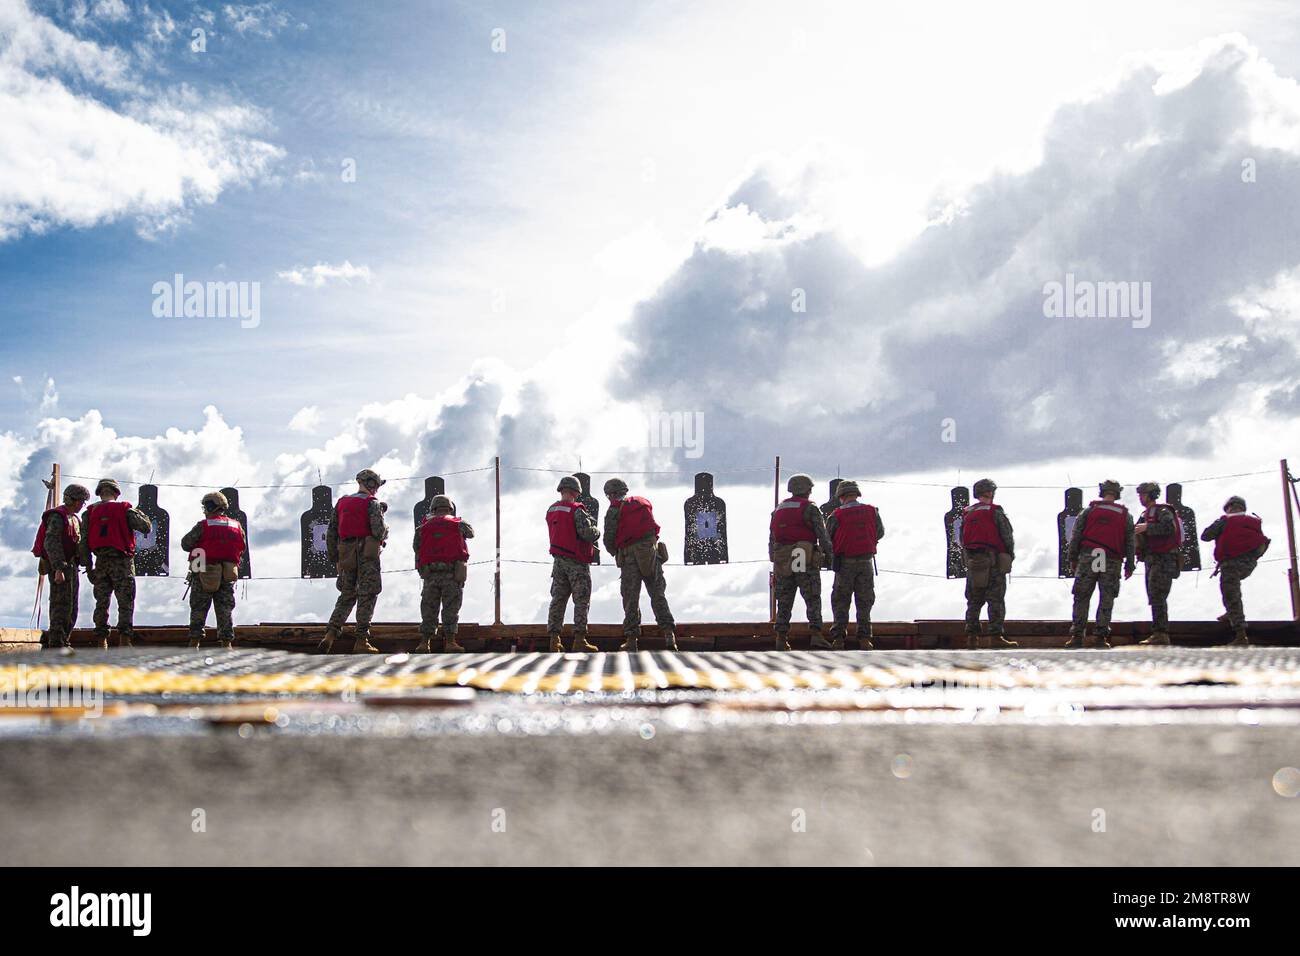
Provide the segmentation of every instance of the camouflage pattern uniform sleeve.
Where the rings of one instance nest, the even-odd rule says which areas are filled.
[[[775,561],[775,543],[774,534],[770,528],[769,530],[768,547],[769,561]],[[771,515],[775,516],[775,510]]]
[[[413,535],[412,548],[418,559],[421,542],[421,527],[417,524]]]
[[[69,556],[64,553],[64,545],[63,536],[65,519],[61,513],[55,511],[50,514],[45,523],[45,549],[47,561],[54,571],[67,571],[76,560],[77,555]]]
[[[879,510],[876,510],[876,521],[877,541],[885,536],[885,530]]]
[[[368,509],[369,526],[371,535],[382,541],[386,541],[389,529],[385,522],[380,501],[376,498],[372,497],[369,502]]]
[[[1092,506],[1084,508],[1076,518],[1069,543],[1067,547],[1067,561],[1072,564],[1077,562],[1081,545],[1083,529]]]
[[[834,515],[834,511],[830,516],[826,518],[827,535],[833,540],[835,534],[838,526],[838,520]]]
[[[994,511],[994,519],[995,525],[1002,539],[1006,549],[1006,553],[1014,557],[1015,551],[1013,530],[1009,519],[1004,511],[1000,508]]]
[[[618,508],[610,507],[605,514],[604,524],[603,543],[606,550],[610,555],[617,555],[617,550],[615,545],[618,521]]]
[[[1135,523],[1131,513],[1126,513],[1125,548],[1125,569],[1127,573],[1132,573],[1135,567],[1135,545],[1136,541],[1135,530]]]
[[[131,508],[127,511],[126,518],[128,526],[132,531],[145,535],[149,534],[152,528],[152,522],[146,515],[137,508]]]
[[[1207,542],[1215,540],[1221,533],[1225,524],[1226,516],[1221,516],[1203,530],[1201,536],[1201,540]]]
[[[577,538],[582,541],[596,543],[600,536],[593,518],[585,509],[574,509],[575,531]]]
[[[820,551],[827,556],[833,552],[833,547],[827,531],[826,520],[819,507],[815,504],[810,502],[806,507],[804,513],[804,520],[813,531]]]
[[[181,538],[181,546],[187,553],[192,551],[198,547],[204,526],[204,522],[201,520],[196,523],[194,527]]]
[[[77,549],[80,564],[89,570],[93,569],[93,556],[89,547],[88,536],[83,522]]]
[[[326,535],[326,551],[330,561],[334,563],[338,562],[339,556],[338,509],[336,507],[331,509]]]
[[[473,527],[468,521],[462,521],[459,526],[463,538],[468,539],[473,538],[475,534]]]

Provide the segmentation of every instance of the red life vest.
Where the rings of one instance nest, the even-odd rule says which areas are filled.
[[[1097,500],[1089,503],[1089,511],[1082,532],[1080,550],[1092,550],[1099,547],[1112,557],[1122,556],[1126,553],[1127,507],[1120,503]]]
[[[198,545],[191,557],[202,551],[206,563],[232,562],[239,563],[244,549],[244,538],[242,528],[238,521],[228,516],[215,515],[204,520]]]
[[[127,522],[127,513],[132,508],[129,502],[121,500],[100,501],[90,505],[87,511],[85,522],[88,545],[92,551],[104,547],[110,547],[129,555],[133,555],[135,551],[135,536]]]
[[[1214,558],[1217,562],[1247,554],[1270,541],[1262,532],[1262,521],[1258,515],[1241,513],[1233,513],[1225,516],[1225,523],[1215,542]]]
[[[995,514],[1003,509],[997,504],[979,502],[966,508],[963,517],[961,535],[962,546],[969,550],[991,550],[998,553],[1006,552],[1006,548],[995,520]]]
[[[649,535],[658,535],[660,528],[654,520],[652,506],[647,499],[637,496],[630,496],[610,506],[618,515],[618,520],[615,538],[615,548],[622,548]]]
[[[781,502],[772,514],[770,528],[774,541],[779,544],[816,541],[815,531],[805,522],[804,513],[811,500],[807,497],[793,496]]]
[[[875,554],[877,546],[877,514],[874,506],[859,502],[852,502],[840,505],[832,514],[837,524],[832,541],[834,554],[852,557]]]
[[[585,506],[579,501],[569,502],[559,500],[549,507],[546,516],[550,542],[550,554],[571,558],[585,564],[591,564],[594,553],[593,542],[579,540],[576,533],[575,514],[578,510],[586,511]]]
[[[358,492],[341,497],[336,505],[338,520],[338,534],[341,539],[365,538],[372,535],[369,517],[369,505],[374,496]]]
[[[77,544],[79,540],[75,517],[69,511],[66,505],[60,505],[55,508],[45,511],[42,515],[32,550],[33,555],[39,558],[47,558],[45,548],[46,526],[50,515],[57,512],[64,517],[63,541],[64,557],[72,564],[77,564]]]
[[[1145,517],[1148,522],[1153,521],[1158,518],[1160,510],[1167,510],[1173,515],[1175,524],[1175,532],[1172,536],[1160,537],[1152,537],[1148,531],[1144,536],[1146,540],[1146,552],[1154,554],[1163,554],[1177,551],[1183,543],[1184,537],[1181,520],[1174,508],[1167,504],[1158,503],[1148,508]]]
[[[421,526],[421,538],[417,564],[421,567],[433,563],[449,563],[467,560],[469,556],[466,541],[461,531],[461,518],[448,515],[429,514]]]

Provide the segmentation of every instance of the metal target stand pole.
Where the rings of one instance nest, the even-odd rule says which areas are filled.
[[[501,604],[501,479],[500,456],[494,456],[495,484],[495,562],[494,585],[494,623],[497,628],[502,625]]]
[[[1297,555],[1292,498],[1296,493],[1293,483],[1295,479],[1290,476],[1287,460],[1283,458],[1280,463],[1282,486],[1285,508],[1286,527],[1289,550],[1288,587],[1294,620],[1300,621],[1300,578],[1297,573]]]
[[[769,571],[769,623],[774,625],[776,620],[775,571]],[[780,457],[778,454],[775,458],[774,483],[774,510],[779,506],[780,498]]]

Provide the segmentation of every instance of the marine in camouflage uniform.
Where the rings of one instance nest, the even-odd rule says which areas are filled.
[[[326,534],[326,546],[328,557],[339,569],[336,586],[340,593],[328,623],[325,636],[318,646],[318,652],[329,653],[354,607],[356,611],[356,637],[353,652],[380,653],[369,640],[370,627],[378,596],[382,590],[380,555],[366,556],[363,543],[373,539],[378,545],[377,551],[381,551],[389,530],[384,520],[384,506],[374,495],[385,482],[372,469],[364,469],[357,473],[358,493],[370,497],[367,515],[369,538],[359,538],[340,541],[337,505],[331,515]],[[340,557],[344,549],[355,552],[355,566],[346,569],[341,566]]]
[[[97,547],[91,553],[88,533],[82,535],[80,547],[83,562],[87,568],[87,576],[93,585],[95,637],[101,648],[107,649],[110,632],[108,620],[110,599],[115,597],[117,604],[117,627],[119,635],[119,646],[132,646],[134,634],[133,620],[136,589],[134,555],[111,547]],[[126,513],[126,523],[131,532],[147,535],[152,528],[152,521],[137,508],[131,508]],[[102,502],[114,501],[121,495],[120,487],[115,480],[106,478],[99,481],[95,490]],[[94,508],[93,504],[86,513],[89,520]]]
[[[566,607],[572,596],[574,631],[570,649],[574,652],[594,652],[600,649],[587,640],[588,619],[592,588],[590,565],[567,555],[553,554],[553,562],[548,619],[549,650],[555,652],[563,650],[561,637]],[[600,537],[595,521],[586,509],[575,507],[572,512],[575,535],[578,541],[596,544]],[[581,485],[576,476],[564,476],[558,483],[557,490],[565,504],[578,504],[581,494]]]
[[[191,570],[187,576],[190,612],[189,631],[189,647],[199,648],[205,635],[207,617],[210,608],[214,611],[217,625],[218,642],[223,647],[232,647],[234,638],[233,612],[236,606],[235,582],[223,579],[215,592],[209,593],[202,587],[197,571]],[[230,503],[222,492],[213,492],[203,496],[201,503],[206,517],[227,517]],[[206,518],[199,521],[181,539],[181,547],[191,555],[200,545],[206,522]],[[241,539],[244,531],[240,528]]]
[[[774,564],[774,591],[776,603],[776,617],[774,626],[776,650],[789,650],[788,634],[796,594],[802,594],[811,633],[810,647],[816,649],[831,649],[832,645],[823,635],[821,580],[820,573],[821,561],[830,558],[832,548],[824,516],[819,506],[809,499],[800,512],[807,531],[807,540],[814,543],[816,548],[804,571],[794,570],[793,559],[786,556],[790,553],[789,546],[777,542],[773,528],[781,509],[798,503],[787,499],[772,514],[768,544],[769,558]],[[813,480],[809,475],[795,474],[787,481],[787,489],[793,498],[809,498],[813,489]]]
[[[604,520],[603,541],[606,550],[613,555],[620,570],[620,588],[624,612],[623,631],[625,639],[619,650],[637,652],[641,628],[640,595],[643,583],[650,600],[652,611],[668,649],[676,650],[675,623],[666,598],[666,583],[662,568],[664,559],[658,547],[657,535],[653,532],[617,547],[617,534],[621,507],[629,489],[626,483],[618,478],[610,478],[602,488],[610,503]],[[651,569],[648,573],[642,571],[642,564]]]
[[[52,508],[44,522],[44,555],[40,569],[49,576],[49,626],[41,645],[49,648],[70,647],[70,633],[75,628],[79,607],[79,586],[78,571],[81,530],[77,515],[91,495],[87,488],[78,484],[71,484],[63,492],[62,499],[69,512],[66,522],[63,514]],[[71,554],[66,553],[64,538],[65,522],[76,544]]]
[[[1158,507],[1161,486],[1154,482],[1144,482],[1137,487],[1139,498],[1145,509],[1142,521],[1134,525],[1137,558],[1144,562],[1146,589],[1152,616],[1152,634],[1138,643],[1149,646],[1169,645],[1168,597],[1174,580],[1180,575],[1181,559],[1178,549],[1161,553],[1150,550],[1151,543],[1177,543],[1178,526],[1176,514],[1170,506]]]
[[[1264,544],[1244,554],[1219,561],[1216,570],[1220,580],[1220,589],[1225,612],[1218,620],[1230,626],[1234,632],[1234,639],[1230,645],[1244,646],[1249,645],[1241,588],[1242,581],[1251,575],[1268,547],[1268,539]],[[1201,539],[1207,542],[1214,541],[1223,533],[1228,514],[1245,514],[1247,509],[1245,499],[1235,495],[1228,499],[1224,506],[1225,515],[1217,519],[1202,531]]]
[[[875,601],[874,584],[874,555],[853,556],[836,554],[833,559],[834,574],[831,598],[833,620],[831,635],[833,649],[844,648],[851,605],[857,604],[857,636],[861,649],[873,649],[871,613]],[[837,497],[842,507],[858,500],[861,492],[855,480],[843,480],[837,487]],[[839,522],[833,511],[826,521],[828,535],[833,545]],[[877,542],[886,533],[878,509],[875,515],[875,529]]]
[[[422,580],[420,642],[416,649],[417,654],[432,652],[432,639],[440,636],[443,640],[443,651],[449,653],[462,652],[466,649],[456,641],[459,613],[463,602],[464,580],[457,580],[456,562],[435,561],[420,567],[419,560],[422,538],[422,527],[417,527],[414,532],[413,545],[418,572]],[[452,515],[455,509],[449,496],[436,494],[431,500],[429,513],[434,516]],[[474,538],[474,531],[469,522],[461,520],[457,526],[463,539]],[[441,629],[437,626],[441,614]]]
[[[1121,556],[1110,556],[1102,548],[1081,552],[1083,536],[1093,505],[1089,504],[1077,517],[1067,549],[1067,559],[1075,571],[1071,637],[1063,647],[1070,648],[1085,647],[1088,611],[1094,589],[1099,591],[1094,648],[1108,649],[1112,609],[1121,587]],[[1135,571],[1135,526],[1131,514],[1126,513],[1122,569],[1125,580]],[[1118,482],[1107,480],[1098,485],[1103,502],[1117,502],[1123,490]]]
[[[973,649],[982,646],[986,649],[1000,649],[1015,648],[1018,644],[1005,638],[1006,597],[1008,572],[1000,565],[1000,554],[1005,554],[1013,561],[1015,548],[1013,527],[1001,506],[992,509],[992,522],[1004,549],[1001,553],[990,548],[964,547],[963,559],[967,569],[965,592],[967,604],[965,620],[966,648]],[[977,501],[976,506],[967,507],[967,514],[979,504],[992,505],[997,491],[996,482],[986,478],[976,482],[972,488]],[[986,604],[989,633],[981,637],[980,615]]]

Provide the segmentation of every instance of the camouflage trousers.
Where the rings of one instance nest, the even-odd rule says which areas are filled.
[[[776,574],[774,589],[776,601],[776,617],[774,629],[777,634],[788,634],[796,593],[802,594],[810,627],[815,631],[821,632],[822,626],[822,599],[820,570],[796,572],[788,576]]]
[[[136,591],[135,571],[133,557],[115,549],[101,548],[95,551],[93,592],[95,604],[93,616],[97,637],[107,639],[109,632],[109,600],[115,596],[117,603],[117,626],[119,633],[133,633],[133,620]]]
[[[356,569],[340,571],[336,583],[340,594],[328,623],[329,628],[337,632],[341,630],[355,605],[357,634],[368,635],[378,595],[382,589],[380,560],[361,558]]]
[[[1086,633],[1089,606],[1094,589],[1099,590],[1100,594],[1096,617],[1096,636],[1103,637],[1109,636],[1113,605],[1120,591],[1123,557],[1106,555],[1101,571],[1093,571],[1094,557],[1092,553],[1083,552],[1078,557],[1073,588],[1072,634],[1081,635]]]
[[[420,635],[426,639],[436,636],[440,610],[443,637],[454,635],[457,631],[459,615],[463,600],[464,582],[456,582],[453,569],[443,565],[443,570],[434,570],[431,566],[421,570],[423,582],[420,608],[421,614]]]
[[[859,637],[871,636],[871,611],[875,601],[873,568],[871,558],[841,558],[840,567],[834,575],[831,597],[831,605],[833,617],[832,635],[840,639],[846,636],[851,605],[856,603],[858,630]]]
[[[997,566],[997,557],[990,552],[980,552],[966,551],[965,556],[967,571],[965,595],[967,603],[965,619],[965,630],[967,634],[978,634],[980,630],[980,614],[986,603],[990,635],[1000,635],[1004,633],[1006,609],[1005,600],[1007,585],[1007,575]]]
[[[1179,574],[1177,553],[1147,555],[1145,559],[1145,579],[1148,602],[1151,608],[1153,632],[1168,632],[1168,599],[1173,581]]]
[[[206,621],[210,607],[215,610],[218,638],[221,642],[234,640],[233,623],[233,613],[236,603],[234,582],[224,581],[215,593],[207,593],[200,584],[196,575],[190,575],[190,589],[189,598],[190,612],[189,635],[192,640],[202,640],[205,635]]]
[[[70,634],[76,623],[79,607],[79,583],[76,565],[64,572],[65,580],[64,584],[56,584],[52,575],[47,580],[49,591],[49,625],[42,646],[53,648],[70,646]]]
[[[661,563],[656,556],[653,560],[654,574],[648,577],[642,575],[633,552],[634,546],[624,549],[620,571],[620,588],[624,612],[623,631],[625,636],[639,636],[641,623],[640,600],[641,587],[643,583],[650,600],[656,623],[660,628],[671,629],[675,623],[666,598],[666,583]]]
[[[1227,559],[1219,563],[1220,588],[1223,604],[1228,616],[1230,626],[1235,630],[1244,627],[1246,623],[1242,599],[1241,582],[1252,574],[1258,564],[1259,555],[1256,551],[1244,555]]]
[[[575,633],[586,634],[592,586],[590,566],[571,559],[556,556],[553,565],[550,594],[551,598],[548,614],[548,634],[559,635],[562,630],[567,603],[571,595],[574,607],[573,616]],[[636,600],[639,606],[639,584]]]

